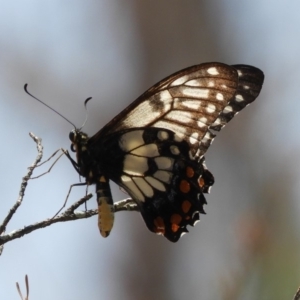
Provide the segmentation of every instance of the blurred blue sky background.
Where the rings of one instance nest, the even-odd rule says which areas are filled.
[[[201,222],[177,243],[173,244],[149,232],[139,214],[131,212],[117,212],[115,226],[109,238],[104,239],[99,235],[96,218],[59,224],[40,230],[7,244],[1,257],[0,278],[0,299],[18,299],[15,282],[19,281],[24,288],[24,275],[29,274],[30,288],[30,299],[94,300],[99,299],[205,299],[291,299],[300,283],[299,205],[300,91],[300,1],[240,1],[236,0],[174,1],[102,1],[0,1],[0,116],[2,127],[0,220],[2,220],[17,198],[22,177],[36,156],[36,147],[27,134],[30,130],[43,139],[44,159],[61,147],[69,149],[70,124],[25,94],[22,87],[28,82],[30,91],[80,127],[85,117],[83,102],[90,95],[94,98],[89,104],[89,118],[84,130],[92,136],[120,111],[152,85],[166,76],[185,67],[204,62],[218,61],[230,64],[252,64],[265,72],[265,83],[257,101],[236,117],[217,137],[207,155],[207,164],[217,180],[208,198],[207,215],[201,217]],[[78,182],[78,176],[67,158],[62,158],[49,175],[30,182],[23,204],[7,228],[8,232],[52,216],[62,205],[70,184]],[[85,188],[73,188],[69,204],[84,196]],[[127,197],[114,185],[113,192],[115,201]],[[93,198],[88,204],[89,208],[96,208],[96,202]]]

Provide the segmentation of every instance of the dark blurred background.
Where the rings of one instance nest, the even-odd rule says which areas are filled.
[[[101,238],[97,226],[97,217],[86,220],[58,224],[31,234],[7,244],[1,257],[0,278],[0,299],[19,299],[14,282],[19,281],[24,288],[24,275],[29,274],[31,299],[93,300],[100,299],[190,300],[239,299],[291,299],[300,283],[299,206],[299,158],[300,48],[300,1],[240,1],[236,0],[184,1],[129,0],[125,1],[1,1],[0,16],[0,54],[1,182],[0,220],[17,199],[22,176],[36,157],[36,147],[27,134],[30,130],[43,139],[45,159],[60,147],[69,149],[68,134],[72,126],[24,93],[23,85],[28,82],[30,91],[80,127],[85,117],[83,102],[90,95],[94,98],[89,104],[89,118],[84,130],[91,136],[149,87],[164,77],[183,68],[204,62],[217,61],[229,64],[252,64],[265,72],[265,82],[259,99],[239,115],[220,133],[207,153],[207,164],[217,180],[208,198],[207,215],[201,217],[201,222],[176,244],[149,232],[138,212],[117,212],[115,225],[108,239]],[[7,229],[8,232],[53,216],[63,203],[70,184],[78,182],[78,176],[67,159],[62,158],[49,175],[30,182],[23,204]],[[73,188],[69,204],[79,199],[86,192],[84,187]],[[119,200],[127,197],[113,185],[114,200]],[[96,208],[96,202],[93,198],[88,204],[89,208]]]

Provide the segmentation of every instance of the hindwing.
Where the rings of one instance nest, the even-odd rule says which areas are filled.
[[[199,162],[190,158],[190,148],[187,142],[178,138],[174,132],[164,129],[151,127],[124,130],[108,136],[100,148],[91,148],[94,157],[100,160],[99,156],[107,158],[101,163],[101,170],[111,179],[126,191],[137,204],[149,230],[163,235],[172,242],[176,242],[184,232],[188,232],[186,226],[195,224],[200,218],[199,214],[204,212],[203,205],[207,203],[203,194],[207,192],[214,182],[212,174],[208,171],[204,163],[204,158]]]

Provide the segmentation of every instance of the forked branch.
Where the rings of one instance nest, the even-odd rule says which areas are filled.
[[[9,211],[7,215],[4,220],[0,226],[0,256],[2,252],[4,244],[17,238],[19,238],[35,230],[47,227],[55,223],[61,222],[72,221],[91,217],[98,214],[98,209],[91,210],[87,210],[83,211],[76,210],[78,207],[92,198],[92,194],[88,194],[73,204],[64,211],[58,215],[54,217],[26,226],[21,229],[10,231],[12,232],[7,233],[6,227],[22,203],[24,198],[25,190],[34,170],[39,164],[42,158],[43,154],[43,147],[41,143],[41,139],[36,136],[32,133],[30,133],[29,136],[33,139],[37,146],[38,154],[34,162],[28,169],[29,169],[26,175],[23,177],[20,189],[19,196],[16,202]],[[114,204],[115,212],[127,210],[128,211],[138,211],[137,205],[136,205],[131,198],[130,198],[119,201]]]
[[[29,284],[28,277],[26,274],[25,278],[26,294],[25,298],[24,298],[22,293],[18,282],[16,282],[16,284],[17,290],[21,298],[21,300],[29,300]]]

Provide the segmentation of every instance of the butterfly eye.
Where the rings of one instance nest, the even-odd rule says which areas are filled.
[[[76,138],[76,134],[74,130],[72,130],[69,134],[69,139],[73,142],[75,142]]]

